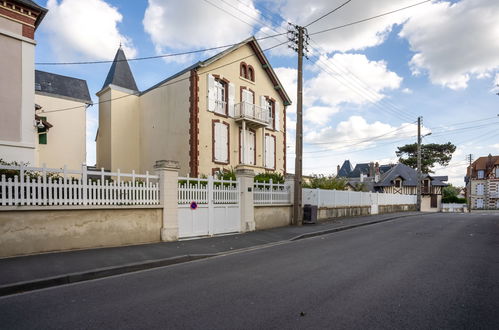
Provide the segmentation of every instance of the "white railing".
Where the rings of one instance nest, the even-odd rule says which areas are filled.
[[[442,203],[441,206],[442,212],[465,212],[467,209],[467,204],[453,203]]]
[[[360,206],[383,205],[397,205],[416,204],[416,195],[389,194],[383,193],[361,192],[317,189],[313,189],[303,188],[303,204],[317,205],[319,207],[339,207]]]
[[[194,202],[198,205],[206,205],[211,202],[215,204],[238,204],[240,199],[239,184],[238,180],[221,180],[215,179],[211,176],[205,179],[201,178],[179,177],[178,180],[178,205],[188,205]]]
[[[254,182],[254,189],[253,196],[254,204],[259,205],[266,205],[287,204],[291,204],[290,187],[283,184],[274,184],[270,179],[269,183],[259,182]]]
[[[215,107],[214,112],[221,114],[227,115],[227,102],[218,100],[215,100]]]
[[[234,105],[234,114],[235,118],[248,119],[255,120],[266,124],[270,123],[271,119],[268,109],[265,109],[253,104],[246,102],[242,102]]]
[[[42,167],[12,166],[0,165],[0,170],[8,170],[10,173],[0,175],[0,206],[41,206],[64,205],[159,205],[159,189],[158,176],[147,173],[143,175],[132,173],[121,173],[118,169],[116,173],[102,171],[88,171],[86,166],[82,166],[82,170],[57,169]]]

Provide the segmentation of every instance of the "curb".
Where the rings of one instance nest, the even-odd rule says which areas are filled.
[[[360,227],[381,223],[397,219],[411,217],[420,215],[422,214],[416,214],[412,215],[397,216],[389,218],[367,222],[351,225],[340,227],[313,232],[299,235],[290,239],[290,241],[295,241],[303,239],[315,237],[337,232],[343,231]]]
[[[87,271],[40,279],[29,281],[19,282],[0,286],[0,297],[5,296],[57,286],[96,279],[133,272],[177,264],[216,256],[216,254],[191,254],[162,259],[136,263],[128,264],[120,266],[114,266]]]
[[[314,237],[361,227],[389,221],[402,218],[417,216],[422,214],[414,214],[410,215],[401,215],[383,219],[351,225],[329,229],[308,233],[279,241],[232,250],[229,250],[211,254],[192,254],[184,255],[162,259],[150,260],[143,262],[127,264],[120,266],[113,266],[75,273],[15,283],[4,285],[0,285],[0,297],[31,291],[85,281],[102,278],[144,270],[156,268],[198,260],[212,257],[221,256],[262,248]]]

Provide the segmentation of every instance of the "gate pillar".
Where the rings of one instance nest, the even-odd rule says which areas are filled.
[[[160,195],[160,203],[163,208],[162,217],[161,240],[164,241],[173,241],[178,240],[178,174],[180,167],[178,161],[164,160],[158,160],[154,166],[154,168],[159,177]]]
[[[254,180],[255,173],[252,169],[242,168],[236,168],[236,176],[239,182],[240,192],[240,206],[241,232],[255,231],[254,206],[253,198]]]

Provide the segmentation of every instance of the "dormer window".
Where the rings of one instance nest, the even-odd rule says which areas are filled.
[[[395,186],[396,188],[400,188],[401,186],[401,180],[397,179],[396,181],[395,179]]]
[[[484,170],[478,170],[477,173],[477,178],[479,179],[483,179],[484,177]]]

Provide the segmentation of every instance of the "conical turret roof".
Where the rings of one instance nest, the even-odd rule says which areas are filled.
[[[114,60],[103,85],[102,89],[106,88],[110,84],[124,88],[134,91],[138,91],[138,89],[129,65],[124,52],[120,46],[115,56]]]

